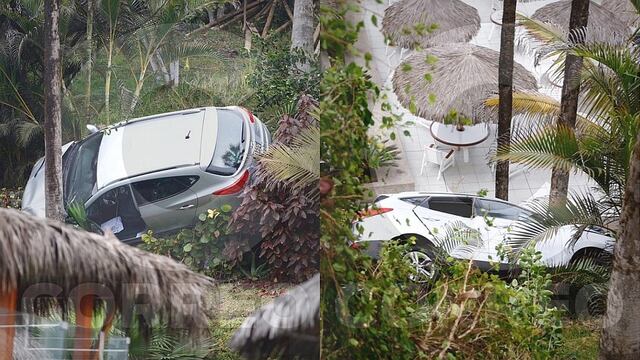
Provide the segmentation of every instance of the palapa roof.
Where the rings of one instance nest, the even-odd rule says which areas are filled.
[[[0,208],[0,290],[11,288],[24,288],[30,285],[51,283],[61,287],[67,295],[79,285],[94,284],[102,289],[106,288],[113,297],[115,308],[121,312],[131,311],[127,308],[143,295],[145,306],[155,315],[162,319],[171,321],[173,325],[191,330],[206,330],[210,319],[206,304],[207,295],[214,289],[214,280],[195,272],[167,257],[149,253],[123,243],[111,235],[104,236],[77,230],[66,224],[31,216],[17,210]]]
[[[631,33],[628,26],[623,21],[619,21],[618,13],[615,14],[595,2],[591,1],[589,5],[589,11],[586,42],[623,43],[627,40]],[[571,8],[571,0],[561,0],[561,1],[550,3],[540,8],[532,15],[532,19],[547,23],[551,23],[566,34],[568,33],[569,27]]]
[[[442,45],[414,53],[401,63],[396,69],[392,79],[395,92],[401,104],[410,109],[413,101],[417,115],[428,120],[442,121],[452,109],[477,123],[485,121],[496,121],[497,117],[486,112],[482,105],[486,98],[498,92],[498,72],[499,52],[487,48],[466,43]],[[537,91],[536,79],[520,64],[514,62],[513,83],[513,91]]]
[[[240,328],[231,339],[230,346],[248,359],[265,359],[270,355],[280,354],[285,358],[292,358],[297,357],[307,359],[317,358],[319,354],[319,316],[320,294],[320,275],[316,273],[314,277],[294,288],[258,310],[244,321]]]
[[[630,27],[636,27],[640,26],[640,16],[637,10],[633,5],[630,0],[603,0],[602,7],[608,10],[616,15],[620,19],[625,22],[626,25]]]
[[[382,23],[382,33],[390,39],[393,45],[408,48],[427,47],[445,43],[458,42],[467,42],[477,34],[480,27],[480,19],[477,9],[459,0],[401,0],[388,7],[385,11]],[[438,27],[431,32],[417,30],[430,28],[433,24]]]

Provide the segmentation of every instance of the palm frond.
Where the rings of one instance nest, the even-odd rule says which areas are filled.
[[[549,96],[540,93],[528,92],[514,92],[512,103],[513,114],[522,116],[527,120],[537,124],[552,124],[560,115],[561,105],[557,100]],[[592,121],[578,112],[576,122],[576,126],[579,131],[587,131],[591,132],[596,131],[607,131]],[[499,107],[499,96],[495,95],[484,100],[484,106],[488,111],[497,112]]]
[[[502,146],[498,147],[492,160],[508,160],[515,163],[519,163],[532,168],[558,168],[568,171],[578,168],[590,172],[591,170],[584,167],[579,151],[579,145],[574,133],[571,129],[566,127],[549,125],[540,127],[540,129],[531,133],[530,129],[515,129],[512,135],[511,143],[507,146]]]
[[[34,141],[38,141],[43,139],[44,135],[44,129],[42,125],[36,123],[21,121],[16,125],[16,129],[17,141],[18,145],[24,148],[29,147]]]
[[[262,166],[258,171],[258,176],[267,175],[298,188],[304,187],[318,181],[320,174],[319,166],[320,160],[320,133],[318,128],[309,128],[302,131],[300,135],[293,139],[289,145],[279,144],[275,144],[265,153],[260,156],[258,160]]]
[[[460,221],[454,221],[446,224],[442,229],[429,229],[436,247],[434,251],[437,261],[441,262],[445,262],[447,258],[453,254],[461,258],[470,258],[473,253],[484,246],[481,233],[476,229],[470,227]]]
[[[567,42],[566,36],[559,27],[551,23],[547,23],[537,20],[531,18],[521,14],[517,14],[517,25],[525,31],[518,32],[516,39],[516,46],[519,51],[535,56],[535,64],[537,65],[541,59],[546,57],[555,52]]]
[[[607,215],[605,206],[591,193],[571,193],[564,204],[551,205],[546,197],[535,199],[524,206],[532,210],[532,215],[523,220],[517,222],[508,236],[507,243],[516,253],[533,244],[548,241],[555,238],[560,231],[568,231],[572,238],[564,245],[572,247],[586,228],[593,226],[606,229],[611,223],[612,219]]]

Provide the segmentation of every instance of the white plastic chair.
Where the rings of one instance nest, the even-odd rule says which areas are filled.
[[[432,145],[425,146],[421,166],[421,176],[424,172],[424,168],[427,163],[431,163],[439,165],[439,169],[438,173],[437,180],[441,179],[442,174],[446,169],[455,164],[454,150],[444,150],[438,149],[434,144],[430,144]]]

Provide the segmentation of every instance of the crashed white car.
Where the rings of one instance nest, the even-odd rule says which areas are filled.
[[[462,259],[472,259],[480,269],[491,269],[491,262],[501,261],[497,249],[501,244],[508,246],[511,236],[517,231],[519,226],[532,219],[533,212],[527,209],[502,200],[486,198],[467,194],[447,193],[404,192],[402,193],[381,195],[376,199],[373,207],[362,214],[355,227],[359,238],[351,247],[362,248],[373,257],[377,257],[383,244],[390,240],[404,240],[415,238],[416,244],[408,254],[407,258],[420,276],[424,279],[433,277],[436,271],[433,265],[433,249],[442,244],[443,236],[439,236],[449,227],[459,225],[470,229],[479,236],[479,240],[450,250],[450,257]],[[574,245],[570,246],[572,238],[576,233],[576,226],[564,226],[559,229],[552,238],[536,243],[536,250],[541,252],[543,263],[548,266],[564,266],[580,258],[612,251],[614,239],[601,228],[589,228],[582,232]],[[500,268],[505,270],[510,267],[509,260],[505,259],[500,262]]]
[[[272,137],[263,123],[248,110],[237,106],[223,107],[206,107],[155,115],[125,121],[93,133],[84,139],[64,145],[62,162],[64,203],[67,208],[74,203],[84,206],[88,219],[98,231],[110,231],[126,243],[137,243],[143,233],[150,229],[159,234],[167,234],[195,225],[199,215],[210,209],[240,202],[240,192],[248,182],[255,154],[268,149]],[[25,188],[22,203],[22,210],[36,216],[44,216],[45,203],[44,172],[44,159],[40,159],[34,166]]]

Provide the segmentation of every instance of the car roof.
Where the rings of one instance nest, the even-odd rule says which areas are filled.
[[[451,192],[429,192],[411,191],[403,192],[391,194],[382,194],[378,196],[382,196],[399,198],[412,197],[439,196],[446,197],[467,197],[480,199],[484,199],[492,201],[502,202],[510,205],[525,209],[525,208],[519,205],[498,198],[482,197],[476,194],[465,193]]]
[[[99,190],[106,186],[119,180],[166,169],[199,164],[202,159],[210,159],[217,134],[216,107],[192,109],[143,117],[122,122],[105,129],[98,156],[96,183]],[[203,140],[203,132],[209,134]]]

